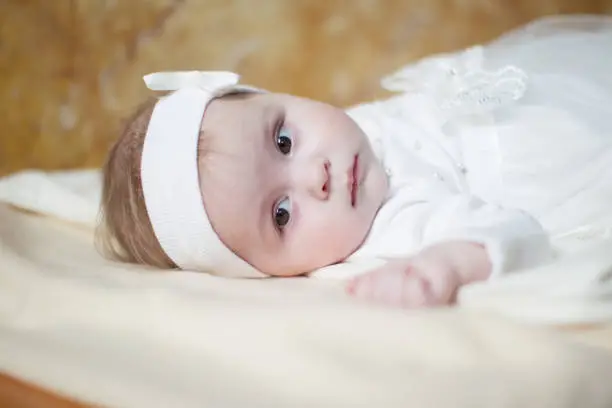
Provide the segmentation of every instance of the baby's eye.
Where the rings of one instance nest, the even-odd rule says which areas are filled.
[[[290,154],[292,146],[292,141],[290,133],[285,127],[281,127],[278,131],[276,137],[276,141],[277,149],[284,155]]]
[[[285,226],[289,223],[291,216],[290,211],[291,213],[291,204],[289,198],[285,198],[278,202],[278,203],[274,208],[273,212],[274,222],[277,228],[281,231],[283,230]]]

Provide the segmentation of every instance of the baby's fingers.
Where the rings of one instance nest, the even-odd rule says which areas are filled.
[[[407,267],[401,269],[395,268],[384,267],[353,279],[347,286],[347,291],[351,294],[361,299],[365,300],[397,307],[420,307],[425,306],[431,303],[431,294],[428,282],[417,274],[412,273]]]
[[[397,289],[401,284],[401,274],[388,270],[377,270],[353,279],[347,286],[347,292],[361,299],[381,303],[392,305],[399,305],[401,298]]]
[[[348,293],[361,296],[371,295],[371,291],[376,285],[381,283],[384,279],[389,279],[398,268],[397,268],[389,262],[383,266],[356,277],[350,279],[346,287]]]

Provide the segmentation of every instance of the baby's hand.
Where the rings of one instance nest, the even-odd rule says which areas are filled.
[[[482,268],[490,267],[485,251],[481,246],[466,242],[450,242],[432,246],[423,250],[411,258],[394,260],[375,270],[352,279],[347,286],[347,290],[350,294],[362,299],[395,307],[412,308],[441,306],[450,304],[454,302],[457,290],[465,281],[462,273],[467,261],[470,266]]]

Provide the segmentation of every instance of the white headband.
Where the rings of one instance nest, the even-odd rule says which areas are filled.
[[[143,76],[148,89],[162,91],[176,91],[159,100],[154,108],[143,144],[141,171],[141,179],[145,204],[154,232],[164,252],[181,269],[199,271],[227,277],[246,278],[261,278],[266,276],[233,253],[220,239],[210,223],[202,199],[198,171],[198,144],[201,125],[207,105],[215,98],[233,92],[263,92],[255,88],[238,85],[239,76],[233,72],[215,71],[202,72],[196,71],[182,72],[161,72]]]

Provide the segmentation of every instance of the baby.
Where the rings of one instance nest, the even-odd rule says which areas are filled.
[[[176,268],[239,278],[283,277],[317,273],[323,268],[340,263],[382,260],[381,265],[346,281],[347,292],[360,298],[396,306],[416,307],[452,304],[461,285],[532,267],[551,259],[550,237],[586,227],[610,226],[612,187],[612,127],[608,119],[612,114],[612,59],[607,51],[612,43],[612,18],[583,16],[548,18],[519,29],[486,46],[479,46],[457,53],[432,57],[406,67],[383,82],[389,90],[400,91],[398,96],[344,110],[319,102],[240,85],[238,75],[228,72],[167,72],[144,76],[149,89],[171,93],[143,105],[130,120],[109,155],[104,171],[103,210],[103,242],[114,258],[165,269]]]

